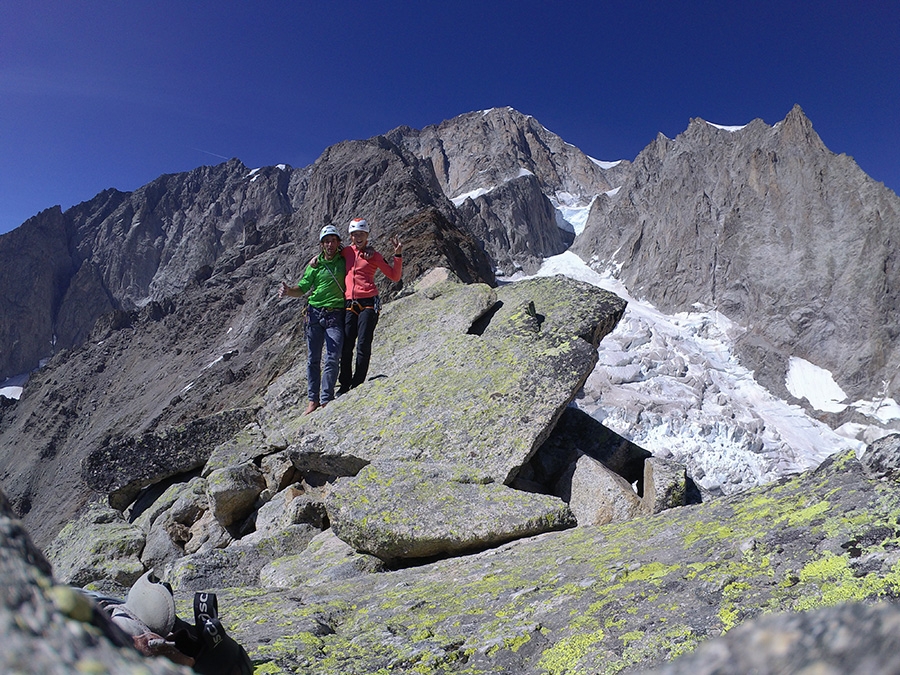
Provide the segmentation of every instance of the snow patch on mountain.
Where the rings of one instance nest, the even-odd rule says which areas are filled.
[[[498,186],[495,185],[486,187],[479,187],[473,190],[463,193],[449,199],[455,206],[459,206],[468,199],[475,199],[496,189]],[[521,177],[534,175],[533,172],[521,166],[516,175],[507,180],[513,180]]]
[[[475,199],[478,197],[488,193],[494,189],[493,185],[492,187],[480,187],[474,190],[464,193],[463,193],[451,198],[450,200],[455,206],[459,206],[468,199]]]
[[[23,392],[23,388],[30,374],[25,374],[10,377],[1,382],[0,383],[0,396],[18,400]]]
[[[591,207],[596,197],[588,199],[563,191],[557,191],[550,199],[551,203],[556,210],[557,214],[556,220],[557,226],[566,231],[572,232],[577,236],[583,231]]]
[[[606,170],[613,168],[620,164],[624,160],[608,161],[602,161],[586,155],[591,162],[603,169]]]
[[[797,357],[791,357],[785,383],[788,390],[793,396],[799,399],[806,398],[814,408],[827,412],[841,412],[847,408],[847,404],[843,403],[847,397],[845,393],[835,381],[831,372],[807,361]]]
[[[710,122],[707,122],[709,125],[721,130],[732,132],[740,131],[748,125],[740,125],[736,126],[732,125],[721,125]]]

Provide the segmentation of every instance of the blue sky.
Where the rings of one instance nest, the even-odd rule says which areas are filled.
[[[332,143],[373,136],[404,124],[418,129],[473,110],[511,105],[599,160],[632,159],[660,132],[674,138],[694,116],[722,125],[740,125],[759,117],[773,125],[799,103],[830,150],[850,154],[868,174],[900,193],[900,3],[892,1],[620,2],[473,2],[368,2],[127,0],[79,2],[33,0],[0,4],[0,234],[57,203],[66,209],[109,187],[130,191],[165,173],[178,172],[236,157],[250,167],[278,164],[309,165]]]

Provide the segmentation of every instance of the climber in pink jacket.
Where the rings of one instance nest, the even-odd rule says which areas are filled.
[[[381,254],[368,247],[369,227],[368,222],[360,217],[350,221],[349,230],[351,245],[341,249],[346,263],[346,283],[345,294],[346,302],[344,339],[340,370],[338,396],[366,381],[374,332],[380,310],[380,301],[374,279],[376,270],[380,270],[391,281],[399,281],[402,274],[402,244],[396,235],[389,240],[394,248],[393,264],[389,264]],[[354,346],[356,350],[355,367],[353,354]]]

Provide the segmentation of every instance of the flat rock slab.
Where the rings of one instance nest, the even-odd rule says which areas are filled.
[[[392,462],[385,465],[373,464],[366,467],[355,477],[338,480],[326,504],[332,527],[337,536],[357,550],[369,553],[387,561],[400,558],[425,558],[494,546],[515,539],[575,526],[575,519],[565,502],[554,496],[517,491],[474,474],[464,466],[454,467],[416,462]]]
[[[304,586],[326,585],[365,574],[384,572],[384,563],[376,557],[360,553],[337,537],[332,529],[328,529],[313,538],[305,549],[299,553],[275,559],[261,570],[260,583],[264,587],[289,589]]]
[[[443,283],[398,300],[377,327],[370,380],[313,415],[303,416],[301,407],[261,413],[263,430],[272,446],[287,447],[296,467],[338,475],[354,475],[363,465],[376,460],[410,460],[468,465],[477,468],[495,482],[508,483],[543,442],[596,363],[596,343],[617,324],[627,303],[613,294],[587,284],[561,277],[528,280],[492,289],[485,286]]]

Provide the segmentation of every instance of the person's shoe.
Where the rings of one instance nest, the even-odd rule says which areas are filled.
[[[304,414],[308,415],[320,407],[319,403],[315,401],[309,401],[308,405]]]
[[[349,388],[341,386],[335,393],[335,398],[342,396],[348,392]]]

